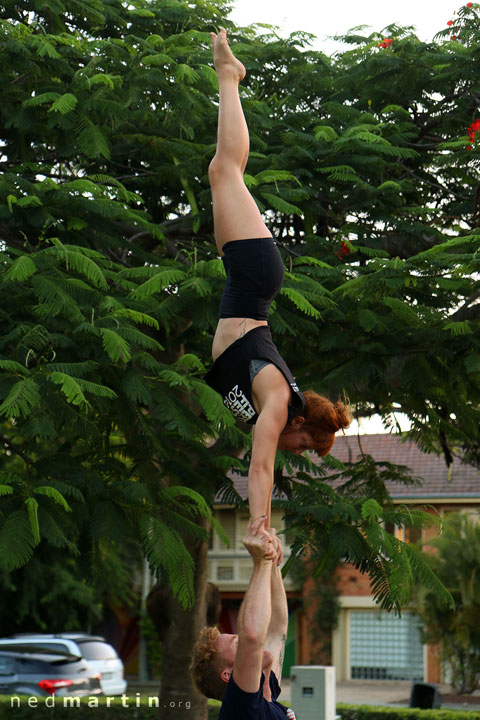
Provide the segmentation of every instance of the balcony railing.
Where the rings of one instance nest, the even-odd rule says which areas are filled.
[[[218,586],[220,590],[246,590],[252,573],[252,560],[246,550],[230,550],[210,550],[208,553],[208,580]],[[287,576],[284,581],[286,590],[293,590],[297,589],[290,576]],[[290,553],[284,553],[283,564],[287,561]]]

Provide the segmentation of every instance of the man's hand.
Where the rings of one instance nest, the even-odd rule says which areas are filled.
[[[243,543],[250,554],[254,562],[264,560],[272,561],[276,559],[276,553],[271,536],[265,528],[266,522],[266,515],[256,519],[250,519],[245,535],[243,539]]]
[[[283,549],[281,540],[276,534],[275,528],[270,528],[269,533],[271,537],[274,550],[276,554],[276,559],[275,564],[280,567],[283,559]]]

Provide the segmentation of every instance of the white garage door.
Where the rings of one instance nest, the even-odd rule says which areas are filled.
[[[423,680],[424,675],[423,660],[423,646],[420,640],[418,617],[410,613],[405,613],[400,617],[381,611],[361,611],[351,610],[350,615],[350,666],[352,679]]]

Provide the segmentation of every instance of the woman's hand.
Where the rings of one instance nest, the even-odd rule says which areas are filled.
[[[265,529],[267,517],[263,515],[255,519],[250,519],[245,535],[243,539],[243,543],[250,554],[254,562],[264,560],[275,561],[276,555],[271,534]]]
[[[276,554],[276,559],[275,564],[280,568],[283,558],[283,549],[281,540],[276,534],[275,528],[270,528],[269,532],[272,539],[272,544]]]

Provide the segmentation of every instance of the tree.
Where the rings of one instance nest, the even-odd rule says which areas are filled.
[[[225,458],[211,459],[204,442],[212,420],[228,439],[240,436],[214,393],[199,378],[205,367],[196,352],[203,350],[202,329],[208,321],[199,302],[212,282],[219,287],[222,278],[218,260],[200,262],[179,256],[159,223],[175,211],[187,180],[180,168],[175,201],[158,205],[172,184],[171,167],[190,150],[182,137],[192,119],[191,99],[200,95],[172,83],[155,65],[160,36],[151,36],[152,21],[162,16],[175,60],[166,58],[180,78],[190,69],[179,61],[202,35],[181,33],[187,7],[181,3],[163,3],[156,17],[146,2],[127,9],[121,2],[80,2],[73,13],[61,3],[10,3],[2,9],[0,53],[9,73],[2,98],[3,173],[0,189],[0,230],[2,234],[0,380],[1,443],[5,451],[1,469],[0,543],[3,571],[12,593],[22,588],[23,603],[40,625],[53,624],[42,598],[26,594],[24,579],[37,575],[47,543],[69,555],[57,592],[87,578],[91,591],[80,605],[78,617],[108,595],[123,596],[118,587],[125,582],[122,544],[130,537],[140,538],[153,567],[162,569],[180,610],[193,606],[194,561],[183,540],[186,533],[205,545],[207,532],[204,521],[211,512],[197,489],[212,486],[226,465]],[[196,328],[187,353],[182,335],[194,321]],[[217,16],[218,7],[206,6],[206,17]],[[176,107],[176,117],[164,115],[167,108]],[[75,572],[68,573],[72,557],[77,559]],[[163,163],[163,180],[153,183]],[[29,571],[14,572],[27,562]]]
[[[480,549],[480,528],[476,520],[467,514],[451,514],[446,521],[446,531],[444,535],[428,542],[433,551],[429,557],[432,567],[439,578],[450,591],[455,601],[455,609],[443,607],[435,593],[422,591],[417,598],[418,612],[423,624],[423,634],[426,642],[438,644],[440,649],[440,658],[448,672],[448,678],[458,693],[471,693],[480,686],[480,571],[479,567]]]
[[[273,308],[270,322],[281,352],[296,372],[299,384],[334,396],[346,390],[359,415],[378,411],[393,428],[397,409],[407,413],[414,424],[412,434],[424,450],[478,457],[480,359],[476,278],[478,235],[476,149],[467,152],[465,131],[477,108],[474,61],[479,22],[474,8],[459,11],[463,40],[420,43],[411,30],[390,26],[391,47],[378,48],[379,34],[346,36],[353,48],[333,59],[311,50],[306,32],[282,40],[269,28],[235,28],[227,18],[229,3],[137,0],[126,8],[119,0],[90,0],[70,6],[38,0],[20,4],[7,1],[0,12],[0,53],[5,76],[1,106],[4,173],[0,183],[1,280],[0,407],[4,448],[0,539],[12,568],[29,561],[40,537],[74,552],[77,542],[95,548],[131,532],[140,537],[153,565],[163,565],[177,599],[178,617],[193,600],[194,565],[182,539],[189,532],[206,555],[204,517],[230,466],[246,467],[235,455],[248,441],[201,378],[208,356],[224,274],[213,244],[207,168],[214,146],[216,81],[211,62],[208,31],[225,24],[248,73],[243,92],[245,110],[252,133],[252,151],[246,179],[283,252],[288,271],[285,286]],[[306,504],[293,492],[313,546],[320,548],[326,529],[346,529],[347,554],[378,579],[379,597],[390,606],[399,606],[407,558],[377,530],[391,509],[381,487],[382,471],[376,469],[378,507],[361,493],[330,496],[321,480],[310,491],[329,522],[315,524]],[[374,565],[380,551],[393,553],[389,563]],[[288,458],[279,456],[279,477],[288,471]],[[368,529],[370,545],[357,542]],[[203,597],[205,581],[197,584],[198,597]],[[346,549],[336,541],[333,553]]]
[[[194,305],[201,276],[195,265],[159,259],[130,241],[129,236],[146,234],[161,242],[163,232],[142,208],[143,199],[108,172],[139,150],[125,144],[133,129],[143,128],[139,117],[128,118],[129,133],[116,136],[130,103],[147,117],[152,86],[141,93],[136,77],[108,74],[121,69],[130,50],[129,40],[115,41],[132,17],[140,26],[153,14],[145,8],[128,11],[119,3],[91,3],[81,7],[71,18],[61,4],[17,7],[11,2],[3,11],[1,52],[9,72],[2,110],[4,147],[0,218],[3,245],[1,294],[2,336],[0,343],[2,442],[6,452],[3,463],[1,548],[7,568],[16,568],[28,561],[41,538],[75,553],[79,533],[86,529],[95,549],[103,538],[124,539],[126,526],[142,537],[151,561],[166,568],[177,597],[187,605],[192,599],[193,564],[178,534],[178,525],[191,526],[187,516],[209,515],[202,496],[182,486],[191,469],[172,437],[189,440],[191,450],[205,453],[202,440],[209,427],[205,418],[227,416],[211,391],[197,378],[204,365],[193,353],[185,354],[175,339],[186,321],[184,313]],[[109,41],[95,37],[95,22],[108,27]],[[184,283],[191,292],[178,298],[173,283]],[[193,392],[197,400],[183,403],[178,400]],[[111,165],[103,160],[113,154],[118,158]],[[91,23],[91,33],[84,36],[85,22]],[[163,468],[164,461],[170,463],[168,474]]]

